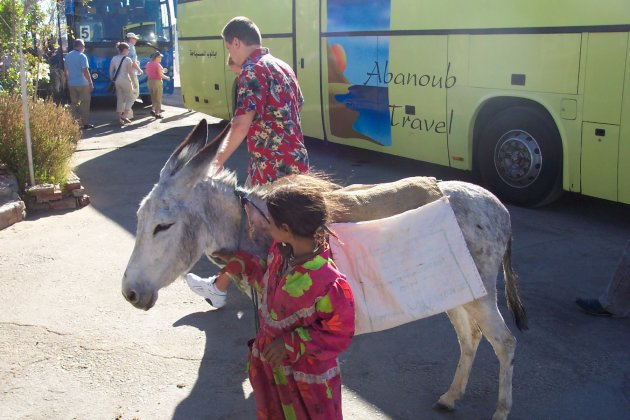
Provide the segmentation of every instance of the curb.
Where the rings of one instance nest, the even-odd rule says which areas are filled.
[[[4,164],[0,164],[0,230],[4,229],[14,224],[23,220],[26,216],[26,210],[25,203],[20,198],[18,194],[19,187],[18,189],[17,179],[14,174],[12,174]]]

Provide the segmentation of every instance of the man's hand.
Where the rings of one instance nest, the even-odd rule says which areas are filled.
[[[282,337],[278,337],[264,348],[261,355],[265,358],[272,367],[276,367],[281,366],[283,360],[287,358],[287,355],[283,338]]]
[[[250,111],[245,114],[233,117],[231,121],[232,126],[223,141],[214,159],[213,164],[219,169],[223,168],[224,165],[227,160],[244,140],[254,119],[256,112],[254,111]]]

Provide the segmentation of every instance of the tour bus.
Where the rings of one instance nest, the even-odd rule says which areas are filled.
[[[479,173],[482,182],[506,201],[529,206],[543,205],[557,198],[563,190],[630,204],[630,3],[626,0],[522,0],[431,0],[277,0],[255,1],[179,0],[178,22],[182,96],[188,108],[226,119],[232,117],[234,76],[226,66],[227,53],[220,35],[226,21],[241,14],[254,20],[262,32],[264,47],[294,67],[306,101],[301,114],[304,133],[310,137]]]
[[[172,0],[124,0],[120,1],[100,0],[65,0],[65,13],[69,31],[69,48],[72,49],[72,39],[82,38],[86,44],[85,53],[88,57],[90,72],[95,86],[91,96],[112,96],[106,89],[109,83],[109,67],[111,58],[117,54],[116,43],[124,40],[128,32],[134,32],[139,38],[136,44],[136,49],[141,68],[144,69],[151,53],[157,50],[164,55],[161,63],[163,67],[168,69],[168,75],[173,76],[174,36],[174,13]],[[149,95],[146,72],[139,77],[140,95],[144,102],[149,102]],[[173,78],[169,81],[164,81],[164,93],[172,93],[174,88]]]

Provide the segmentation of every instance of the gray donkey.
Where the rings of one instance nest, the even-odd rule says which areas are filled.
[[[240,198],[235,194],[237,186],[236,177],[231,171],[214,169],[211,164],[227,128],[209,143],[207,121],[202,120],[172,154],[161,171],[159,181],[142,201],[137,214],[138,220],[135,246],[122,280],[122,294],[134,306],[148,311],[156,302],[160,290],[188,271],[203,254],[210,255],[217,250],[234,250],[238,246],[252,253],[264,256],[271,242],[267,223],[257,211],[248,211],[248,234],[242,235],[243,209]],[[498,402],[493,419],[506,419],[511,409],[513,364],[516,341],[498,309],[496,284],[499,267],[503,266],[507,301],[519,330],[527,329],[526,315],[518,293],[517,279],[511,265],[511,224],[508,211],[491,192],[475,185],[457,181],[438,182],[440,191],[448,197],[488,295],[446,312],[457,333],[461,354],[451,387],[439,398],[434,407],[443,410],[453,410],[457,399],[463,397],[473,361],[482,335],[486,337],[494,349],[500,363]],[[419,206],[412,195],[399,192],[413,190],[417,178],[409,178],[389,184],[378,184],[381,194],[364,205],[365,200],[357,200],[356,208],[351,208],[345,221],[353,221],[353,210],[358,214],[355,221],[386,217]],[[263,189],[255,188],[248,191],[249,200],[265,212],[266,208],[262,199]],[[369,187],[351,186],[343,190],[345,194],[361,194],[370,191]]]

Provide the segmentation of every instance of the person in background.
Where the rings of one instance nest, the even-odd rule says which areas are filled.
[[[335,188],[334,184],[322,179],[305,175],[297,175],[285,183],[281,181],[265,198],[270,218],[270,233],[274,240],[266,260],[239,250],[232,254],[218,252],[214,255],[228,263],[220,272],[217,284],[228,285],[230,275],[244,276],[261,297],[258,312],[260,325],[255,338],[249,342],[248,371],[256,403],[256,418],[261,419],[312,419],[333,420],[342,419],[341,375],[338,357],[349,345],[355,331],[355,313],[353,293],[344,275],[338,270],[332,258],[327,236],[331,233],[326,226],[332,213],[340,210],[340,204],[326,200],[325,195]]]
[[[65,75],[66,75],[70,97],[72,111],[76,118],[79,119],[83,129],[90,129],[95,127],[91,124],[89,124],[91,95],[94,87],[89,70],[88,59],[84,53],[85,45],[83,39],[75,39],[73,43],[73,50],[67,54],[64,60]]]
[[[150,60],[146,66],[146,71],[148,79],[148,85],[152,103],[151,115],[158,119],[162,118],[162,110],[161,108],[162,104],[163,84],[162,80],[170,80],[170,78],[163,73],[167,70],[162,67],[160,63],[163,56],[159,51],[156,51],[150,55]]]
[[[128,56],[129,52],[129,45],[123,42],[119,42],[116,46],[119,54],[113,57],[110,63],[109,74],[111,80],[115,80],[117,103],[117,113],[119,118],[119,122],[121,126],[131,123],[128,117],[131,111],[131,108],[135,100],[132,83],[134,72],[132,61]]]
[[[576,303],[581,310],[590,315],[623,318],[630,316],[630,241],[628,241],[621,259],[604,293],[598,299],[577,299]]]
[[[231,128],[225,137],[215,157],[214,165],[221,169],[226,161],[246,138],[248,151],[250,155],[246,185],[260,185],[272,182],[287,175],[307,172],[309,168],[308,157],[301,126],[300,112],[303,102],[303,98],[296,76],[289,65],[270,54],[267,48],[262,47],[260,30],[252,20],[242,16],[231,19],[223,29],[222,34],[226,48],[234,65],[232,71],[236,72],[241,67],[237,77],[237,91],[234,115],[231,121]],[[216,308],[224,306],[227,292],[216,288],[214,284],[215,278],[203,278],[189,272],[185,278],[192,291],[202,296]]]
[[[126,36],[126,40],[129,47],[129,52],[128,56],[131,60],[133,64],[134,73],[132,79],[132,85],[134,96],[134,102],[139,96],[139,85],[138,76],[143,74],[137,54],[135,46],[139,38],[135,33],[129,32]],[[128,116],[129,119],[133,119],[134,117],[132,108]]]

